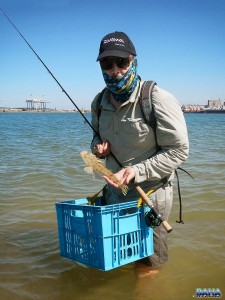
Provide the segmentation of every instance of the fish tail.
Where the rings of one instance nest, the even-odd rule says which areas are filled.
[[[128,190],[128,186],[127,185],[123,185],[121,189],[124,196],[125,195],[126,197]]]

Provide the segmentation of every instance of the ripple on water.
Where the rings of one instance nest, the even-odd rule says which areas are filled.
[[[0,224],[1,228],[0,235],[1,242],[0,253],[0,298],[9,300],[44,299],[65,300],[80,299],[84,300],[95,299],[138,299],[137,295],[143,299],[167,299],[190,299],[194,295],[196,287],[218,287],[222,289],[224,284],[225,211],[224,205],[225,159],[224,145],[225,137],[223,130],[225,123],[225,116],[186,116],[190,139],[190,157],[184,168],[194,176],[195,181],[179,171],[182,196],[184,225],[176,224],[179,211],[176,180],[174,185],[175,197],[170,222],[174,229],[168,236],[170,253],[169,263],[161,269],[160,276],[153,281],[136,283],[133,270],[133,264],[108,272],[82,268],[70,261],[60,257],[55,208],[55,202],[70,199],[78,199],[96,193],[104,185],[103,181],[95,180],[83,171],[83,162],[79,156],[80,150],[88,149],[92,136],[90,131],[78,114],[0,114],[0,124],[3,143],[0,149],[0,205],[1,213]],[[215,134],[214,128],[218,128]]]

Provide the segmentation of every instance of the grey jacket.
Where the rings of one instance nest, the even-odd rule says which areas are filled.
[[[117,111],[109,101],[109,92],[107,89],[103,96],[101,104],[101,114],[98,121],[98,113],[96,110],[96,102],[99,96],[97,95],[92,103],[92,126],[99,132],[101,139],[109,141],[112,152],[124,167],[131,166],[135,169],[135,183],[139,184],[147,181],[149,186],[154,186],[160,180],[166,177],[170,179],[174,172],[181,164],[187,160],[189,152],[189,145],[186,125],[183,113],[178,102],[174,96],[156,85],[153,89],[152,94],[152,101],[157,122],[156,137],[153,129],[145,123],[138,101],[143,82],[140,82],[131,96],[129,100],[122,104]],[[110,155],[106,159],[106,166],[115,173],[119,171],[120,167]],[[92,144],[92,152],[94,145],[102,141],[94,133]]]

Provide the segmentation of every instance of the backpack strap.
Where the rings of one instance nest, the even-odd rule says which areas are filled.
[[[142,114],[144,119],[146,123],[147,124],[152,127],[155,132],[156,126],[156,119],[154,114],[154,110],[151,97],[153,88],[157,83],[154,81],[145,81],[142,86],[139,102]],[[99,119],[101,112],[101,104],[103,96],[104,93],[107,88],[106,87],[101,91],[96,103],[96,108],[98,115],[98,119]]]
[[[157,141],[156,132],[156,127],[157,123],[156,122],[156,118],[154,112],[154,108],[152,102],[152,92],[153,88],[156,84],[156,82],[154,81],[145,81],[142,86],[141,93],[139,100],[140,107],[142,114],[145,123],[152,127],[152,128],[154,132],[156,141]],[[180,188],[178,175],[176,170],[175,169],[176,176],[177,174],[178,186],[178,190],[180,205],[180,215],[179,213],[180,220],[176,222],[183,223],[182,216],[182,208]],[[166,177],[162,179],[161,180],[161,181],[164,187],[166,185],[168,181]],[[157,149],[160,149],[159,145]]]
[[[154,109],[152,104],[152,100],[151,95],[152,97],[152,91],[157,82],[153,81],[145,81],[142,86],[140,99],[139,102],[141,111],[144,119],[146,123],[154,129],[155,132],[156,128],[156,119],[154,113]]]
[[[103,96],[104,93],[107,88],[105,87],[100,93],[98,98],[96,102],[96,108],[98,116],[98,120],[100,118],[101,110],[101,104]]]
[[[97,117],[99,121],[99,119],[101,114],[101,104],[103,96],[104,93],[107,88],[105,87],[100,93],[97,99],[96,104]],[[94,134],[93,136],[92,143],[93,141],[96,136],[96,134]],[[100,135],[99,136],[101,139]]]

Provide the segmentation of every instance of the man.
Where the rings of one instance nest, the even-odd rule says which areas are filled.
[[[113,171],[121,182],[129,186],[128,195],[124,195],[115,183],[105,176],[104,177],[108,184],[106,194],[106,202],[110,204],[134,200],[139,197],[133,183],[137,183],[145,192],[157,186],[162,181],[166,183],[151,196],[157,211],[167,220],[169,216],[173,198],[172,182],[174,171],[188,158],[189,148],[186,124],[179,103],[173,95],[155,85],[152,92],[152,102],[157,123],[156,131],[144,121],[142,112],[139,104],[139,100],[143,83],[137,73],[136,50],[130,38],[124,32],[114,32],[105,36],[101,42],[97,59],[99,61],[103,76],[107,87],[104,91],[99,110],[97,104],[100,94],[97,95],[92,103],[92,124],[101,138],[94,134],[92,145],[92,150],[97,156],[106,158],[106,166]],[[136,262],[136,269],[138,277],[152,276],[158,273],[158,266],[168,261],[167,234],[162,225],[154,229],[154,255]],[[111,156],[110,151],[116,157],[120,164]]]

